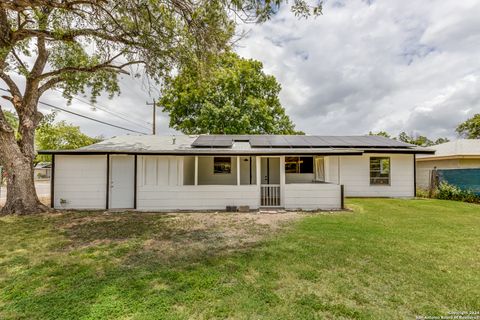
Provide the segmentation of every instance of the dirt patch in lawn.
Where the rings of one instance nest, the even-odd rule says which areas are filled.
[[[72,249],[86,247],[95,247],[99,245],[132,244],[137,248],[128,256],[132,263],[146,258],[160,260],[164,262],[200,258],[252,247],[262,240],[272,235],[278,230],[288,228],[290,222],[310,214],[295,212],[239,213],[210,212],[180,213],[107,212],[85,213],[62,213],[62,218],[57,225],[69,239],[67,249]]]

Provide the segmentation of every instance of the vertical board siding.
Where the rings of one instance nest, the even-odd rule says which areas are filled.
[[[139,181],[149,181],[149,183],[140,184],[137,188],[137,208],[140,210],[156,210],[160,211],[173,210],[225,210],[226,206],[235,206],[246,205],[253,209],[258,209],[260,198],[256,185],[245,185],[241,186],[233,185],[183,185],[184,179],[183,158],[170,156],[142,156],[143,161],[138,164],[145,163],[146,168],[139,168],[138,172],[142,175],[156,175],[156,179],[145,177],[140,177]],[[202,166],[199,160],[199,173],[207,171],[213,171],[213,160],[211,168]],[[155,166],[149,166],[148,162],[155,162]],[[232,165],[233,173],[236,166]]]
[[[106,200],[107,160],[106,155],[55,155],[55,172],[54,181],[55,185],[54,196],[54,208],[79,209],[104,209]],[[60,203],[61,199],[67,200],[65,204]]]

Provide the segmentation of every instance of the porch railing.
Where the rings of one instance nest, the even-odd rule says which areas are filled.
[[[278,184],[269,184],[267,185],[261,185],[261,206],[266,207],[277,207],[281,205],[280,196],[280,185]]]

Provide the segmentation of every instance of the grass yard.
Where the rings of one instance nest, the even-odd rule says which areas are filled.
[[[218,214],[74,213],[52,214],[30,217],[0,217],[0,319],[187,319],[216,318],[247,319],[394,319],[413,318],[417,315],[445,315],[450,311],[480,311],[480,206],[439,200],[400,200],[355,199],[347,201],[353,212],[314,214]]]

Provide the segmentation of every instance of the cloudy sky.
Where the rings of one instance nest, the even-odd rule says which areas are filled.
[[[442,136],[454,138],[456,125],[476,113],[480,113],[480,0],[405,1],[401,0],[363,1],[359,0],[331,1],[326,0],[323,15],[315,19],[299,20],[285,7],[272,20],[261,25],[246,25],[248,33],[235,50],[242,56],[263,61],[266,72],[275,76],[282,85],[281,101],[298,128],[309,134],[364,134],[370,131],[385,130],[394,134],[404,131],[410,134],[422,134],[434,138]],[[122,80],[122,95],[111,100],[105,98],[99,99],[99,105],[119,112],[139,124],[124,121],[100,110],[91,111],[89,106],[76,100],[70,109],[146,133],[151,121],[151,108],[145,105],[145,101],[152,98],[140,81],[126,78]],[[80,125],[87,134],[108,136],[126,134],[123,130],[111,128],[62,114],[58,117]],[[159,113],[158,134],[175,133],[168,126],[168,116]],[[66,102],[53,93],[43,100],[62,106]]]

